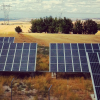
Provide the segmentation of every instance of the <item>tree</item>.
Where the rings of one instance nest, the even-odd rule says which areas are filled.
[[[85,33],[89,34],[93,34],[97,33],[98,29],[97,23],[94,21],[90,20],[86,20],[84,23],[84,27]]]
[[[74,33],[73,31],[74,34],[79,33],[77,34],[82,34],[83,27],[82,26],[81,20],[76,20],[75,24],[74,22],[74,28],[73,26]]]
[[[100,24],[97,24],[98,30],[100,30]]]
[[[22,32],[22,30],[20,26],[19,26],[15,28],[15,31],[18,33]]]

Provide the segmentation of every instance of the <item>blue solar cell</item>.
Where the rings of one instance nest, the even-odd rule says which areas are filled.
[[[20,71],[27,71],[27,63],[22,63],[20,67]]]
[[[87,49],[86,52],[94,52],[91,50]]]
[[[57,64],[50,64],[50,72],[57,72]]]
[[[91,44],[85,44],[86,49],[92,49]]]
[[[30,49],[36,49],[36,45],[38,44],[34,43],[31,43]]]
[[[75,56],[79,56],[78,51],[79,50],[72,50],[72,55]]]
[[[30,56],[34,56],[34,58],[36,54],[36,50],[30,50]]]
[[[64,56],[64,51],[62,50],[58,50],[58,56]]]
[[[72,58],[70,57],[65,57],[66,64],[67,63],[72,63]]]
[[[13,64],[6,64],[5,69],[5,71],[11,71],[12,65]]]
[[[27,63],[28,59],[28,56],[22,56],[21,64],[22,63]]]
[[[35,64],[28,64],[28,70],[29,72],[34,71],[35,71],[34,67],[35,69]]]
[[[84,62],[82,65],[81,63],[82,71],[83,72],[89,72],[88,64],[87,63],[85,64]]]
[[[5,64],[0,64],[0,71],[3,71],[4,67]]]
[[[3,42],[4,37],[0,37],[0,42]]]
[[[16,50],[10,49],[9,50],[8,56],[9,55],[14,55],[15,51]]]
[[[100,53],[98,53],[99,57],[100,60]]]
[[[7,42],[8,44],[9,38],[10,37],[5,37],[4,40],[4,42]]]
[[[57,56],[56,51],[57,50],[51,50],[51,56]]]
[[[96,86],[100,86],[100,75],[93,74],[94,84]]]
[[[1,56],[2,55],[7,55],[8,51],[9,50],[2,50]]]
[[[4,43],[3,48],[4,49],[8,49],[9,47],[9,43]]]
[[[63,44],[59,43],[58,44],[58,49],[63,49]]]
[[[16,54],[14,61],[14,63],[20,63],[21,56],[17,56]]]
[[[74,71],[77,72],[81,72],[80,64],[74,64]]]
[[[100,62],[98,60],[97,53],[88,53],[90,62]]]
[[[85,57],[80,57],[81,63],[87,63],[87,58]]]
[[[65,43],[65,45],[64,43],[65,49],[70,49],[70,44]]]
[[[57,57],[51,57],[51,63],[57,63]]]
[[[100,100],[100,87],[95,87],[96,90],[97,100]]]
[[[72,64],[66,64],[66,72],[73,72]]]
[[[0,56],[0,63],[5,63],[6,59],[6,56]]]
[[[73,57],[73,63],[79,63],[79,57]]]
[[[35,63],[35,57],[29,57],[29,63]]]
[[[71,44],[72,49],[78,49],[77,46],[77,44]]]
[[[99,63],[90,63],[91,68],[92,72],[93,73],[100,74],[100,69],[99,71],[100,67]]]
[[[0,49],[2,49],[2,47],[3,43],[0,43]]]
[[[17,49],[22,49],[23,45],[23,43],[17,43]]]
[[[65,72],[65,65],[63,64],[58,64],[58,72]]]
[[[24,43],[24,49],[29,49],[30,44],[28,43]]]
[[[20,63],[16,64],[14,62],[12,71],[19,71],[19,68],[20,64],[18,64]]]
[[[80,44],[80,42],[78,45],[79,49],[85,49],[84,46],[84,44]]]
[[[58,57],[58,63],[64,63],[64,57]]]
[[[13,63],[13,57],[15,56],[8,56],[7,58],[7,62],[5,63]]]
[[[29,50],[23,50],[23,52],[22,56],[28,56],[29,54]]]
[[[71,50],[65,50],[65,55],[66,57],[71,56]]]
[[[17,56],[21,56],[22,52],[22,50],[16,50],[15,56],[16,55]]]
[[[99,50],[98,44],[92,44],[93,49],[98,49]]]
[[[10,43],[13,43],[14,41],[14,37],[10,37],[9,40]]]
[[[98,50],[94,49],[94,52],[100,52],[100,50]]]
[[[10,45],[10,49],[15,49],[16,47],[16,43],[11,43]]]
[[[86,54],[85,50],[79,50],[80,56],[86,56]]]
[[[56,43],[52,43],[51,45],[50,43],[51,49],[56,49]]]

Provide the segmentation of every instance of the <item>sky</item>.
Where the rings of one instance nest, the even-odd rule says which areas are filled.
[[[9,12],[9,18],[37,18],[49,16],[55,17],[59,17],[74,18],[78,19],[83,18],[83,19],[86,18],[100,18],[100,0],[0,0],[0,18],[3,18],[4,16],[3,8],[3,4],[6,5],[10,5],[10,9],[9,10],[11,11],[5,11]],[[6,9],[8,7],[4,8]]]

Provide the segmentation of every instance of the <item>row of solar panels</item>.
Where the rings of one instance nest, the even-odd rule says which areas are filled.
[[[100,44],[95,44],[75,43],[52,43],[50,44],[49,55],[50,59],[49,66],[49,71],[52,72],[90,72],[91,74],[93,85],[95,95],[96,99],[96,100],[100,100],[100,52]],[[36,71],[36,64],[37,48],[37,44],[35,43],[12,43],[14,42],[14,38],[12,37],[1,37],[0,40],[0,71],[13,71],[28,72],[32,72]]]
[[[88,65],[86,52],[99,52],[100,50],[100,44],[95,44],[75,43],[52,43],[50,44],[49,55],[49,72],[89,72],[89,70]],[[2,64],[2,67],[0,67],[0,71],[34,71],[36,70],[29,70],[33,68],[37,69],[36,68],[36,60],[37,48],[37,44],[35,43],[13,43],[9,42],[11,43],[4,43],[5,42],[0,43],[0,64]],[[11,40],[12,39],[13,41],[14,42],[14,38],[13,37],[9,38],[5,37],[7,38],[0,38],[2,41],[7,40]],[[10,66],[9,68],[6,66]],[[32,67],[27,67],[30,66]],[[21,67],[22,65],[23,67]],[[20,69],[22,68],[22,70]],[[31,66],[32,65],[34,66]]]
[[[97,53],[87,53],[88,57],[87,60],[88,58],[88,64],[91,76],[94,90],[94,92],[96,100],[100,100],[100,53],[99,52]]]

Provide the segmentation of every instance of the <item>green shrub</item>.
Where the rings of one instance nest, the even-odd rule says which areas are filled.
[[[18,33],[22,32],[22,30],[20,26],[19,26],[15,28],[15,31]]]

